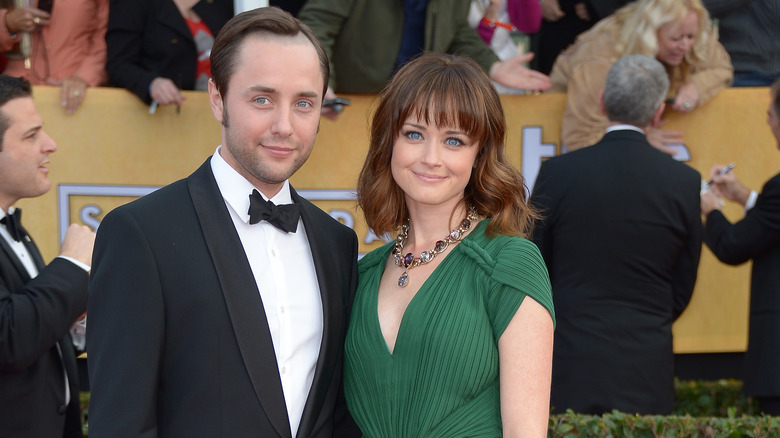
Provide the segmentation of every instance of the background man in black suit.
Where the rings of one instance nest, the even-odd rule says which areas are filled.
[[[720,200],[710,190],[702,194],[701,201],[701,211],[706,220],[704,235],[705,242],[719,260],[729,264],[738,265],[752,259],[752,266],[748,347],[745,358],[744,389],[746,394],[757,398],[762,411],[771,415],[780,415],[780,173],[766,182],[759,195],[745,187],[732,171],[720,176],[723,165],[715,165],[711,170],[712,188],[715,193],[731,201],[737,202],[745,207],[745,218],[732,225],[720,210]],[[767,121],[780,149],[780,80],[773,83],[770,89],[771,98],[768,110]]]
[[[348,423],[341,385],[343,342],[356,282],[357,239],[354,232],[296,194],[287,180],[305,161],[313,148],[328,77],[328,60],[309,28],[278,8],[260,8],[237,15],[218,34],[211,55],[212,75],[209,90],[212,111],[222,126],[222,145],[194,174],[107,214],[98,230],[89,295],[88,362],[91,388],[90,437],[349,437],[351,432],[339,430],[340,422]]]
[[[95,236],[90,229],[81,225],[71,225],[63,241],[60,256],[45,266],[36,245],[18,221],[21,211],[13,206],[19,199],[41,196],[51,188],[48,173],[49,155],[57,150],[55,142],[46,134],[31,94],[30,83],[23,79],[0,74],[0,437],[81,437],[78,379],[74,349],[69,330],[86,308],[88,272]]]
[[[603,139],[595,145],[548,160],[542,164],[531,199],[544,218],[533,235],[550,272],[557,321],[554,348],[551,404],[558,413],[570,408],[577,412],[595,414],[616,410],[645,414],[665,414],[671,411],[674,402],[673,375],[672,322],[685,310],[693,291],[701,249],[701,222],[698,209],[700,178],[698,172],[652,147],[645,137],[646,129],[657,124],[664,110],[663,100],[669,85],[663,66],[654,59],[638,54],[620,59],[609,71],[600,104],[611,122]]]

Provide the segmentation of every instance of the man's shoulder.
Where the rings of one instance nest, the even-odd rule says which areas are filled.
[[[664,170],[664,175],[674,175],[681,179],[694,181],[699,185],[701,180],[701,175],[699,171],[692,167],[686,162],[677,160],[666,154],[653,148],[653,152],[657,151],[658,153],[654,155],[655,159],[652,163],[653,167]]]
[[[186,180],[182,179],[157,189],[147,194],[115,208],[107,213],[101,222],[100,230],[104,230],[103,224],[112,224],[117,221],[122,222],[129,220],[133,222],[163,229],[170,227],[175,227],[178,222],[176,218],[181,218],[184,212],[191,211],[193,205]]]
[[[163,210],[167,210],[180,208],[183,202],[191,203],[192,196],[190,194],[193,189],[208,189],[210,183],[217,194],[218,190],[210,165],[210,158],[208,158],[200,167],[187,177],[162,186],[143,196],[118,208],[132,210],[143,210],[148,209]]]
[[[765,182],[762,188],[761,193],[762,196],[776,196],[780,197],[780,172]]]
[[[768,180],[767,182],[771,182],[774,184],[780,184],[780,173],[778,173]]]
[[[182,179],[156,189],[147,194],[140,197],[117,208],[118,209],[126,209],[130,210],[154,208],[163,208],[167,206],[171,206],[172,202],[182,198],[187,190],[186,180]]]
[[[601,141],[590,146],[563,153],[550,158],[545,161],[541,164],[551,169],[556,168],[565,168],[578,166],[585,162],[592,160],[601,160],[600,156],[606,152],[602,146],[601,145]]]
[[[333,217],[307,199],[296,193],[295,192],[294,197],[295,202],[302,206],[300,207],[305,210],[307,215],[321,227],[326,228],[330,232],[343,233],[355,235],[354,230]]]
[[[643,163],[650,168],[659,169],[665,169],[671,172],[677,173],[683,177],[700,179],[700,175],[698,171],[686,163],[675,159],[671,156],[659,150],[649,143],[645,135],[636,131],[626,130],[618,130],[607,134],[602,142],[608,141],[617,144],[617,147],[623,147],[622,143],[631,143],[637,147],[625,148],[625,153],[634,153],[638,155]]]

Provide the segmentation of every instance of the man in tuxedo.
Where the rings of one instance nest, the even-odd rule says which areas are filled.
[[[744,390],[746,394],[757,398],[762,411],[769,415],[780,416],[780,331],[780,173],[766,182],[760,194],[747,188],[739,181],[734,172],[720,174],[725,165],[715,165],[711,170],[712,190],[701,194],[701,213],[706,219],[704,241],[720,261],[736,266],[752,259],[749,330],[748,347],[745,357]],[[771,85],[767,121],[780,149],[780,79]],[[745,206],[745,217],[733,225],[722,213],[720,200],[717,195]]]
[[[345,409],[341,382],[343,342],[356,283],[357,240],[355,233],[298,195],[287,180],[305,161],[312,150],[329,73],[327,58],[310,29],[279,8],[260,8],[236,15],[218,34],[211,53],[212,77],[208,89],[213,116],[222,124],[222,142],[213,155],[190,176],[108,213],[99,228],[89,289],[88,363],[91,389],[90,437],[350,437],[355,431],[339,429],[353,424]]]
[[[21,224],[21,210],[13,206],[21,199],[41,196],[50,190],[48,175],[49,155],[57,150],[57,146],[44,130],[32,96],[29,81],[0,74],[0,437],[81,437],[78,379],[74,346],[69,331],[86,309],[88,274],[95,234],[83,225],[70,225],[62,244],[60,255],[46,266],[31,237]]]
[[[701,249],[701,222],[698,208],[700,185],[700,173],[651,146],[646,139],[645,130],[657,124],[664,110],[664,101],[669,82],[663,66],[656,60],[640,54],[620,58],[611,69],[605,83],[600,105],[610,121],[605,137],[595,145],[547,160],[542,165],[530,199],[544,217],[533,236],[546,262],[550,274],[557,320],[554,347],[551,403],[556,412],[570,408],[579,413],[600,414],[616,409],[624,412],[646,414],[669,414],[674,402],[673,376],[672,323],[686,308],[693,291]]]

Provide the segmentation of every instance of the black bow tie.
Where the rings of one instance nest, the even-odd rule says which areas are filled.
[[[300,206],[295,204],[275,205],[271,200],[266,201],[257,190],[253,190],[252,194],[249,195],[250,201],[249,213],[250,217],[249,224],[255,224],[264,220],[281,230],[289,233],[296,231],[300,215]]]
[[[7,230],[13,239],[17,241],[21,241],[26,234],[26,230],[22,227],[21,222],[21,209],[16,208],[13,213],[2,218],[0,222],[6,226]]]

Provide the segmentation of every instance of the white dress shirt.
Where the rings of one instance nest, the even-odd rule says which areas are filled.
[[[29,253],[27,249],[21,241],[16,241],[9,233],[5,225],[1,225],[0,228],[0,234],[16,254],[18,258],[24,266],[31,278],[36,277],[39,273],[34,261]],[[6,216],[12,214],[16,210],[12,205],[7,214],[0,207],[0,219],[2,219]]]
[[[287,233],[264,221],[249,225],[249,196],[255,187],[227,163],[220,155],[220,145],[211,159],[211,167],[220,191],[225,201],[251,267],[263,304],[274,347],[292,434],[296,436],[305,403],[309,394],[322,339],[323,327],[323,313],[320,292],[310,247],[307,238],[303,222],[300,218],[296,233]],[[292,204],[289,182],[285,181],[283,188],[270,200],[278,205]]]

